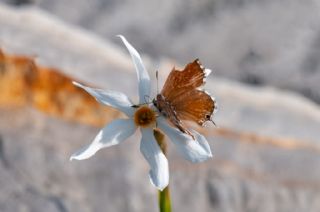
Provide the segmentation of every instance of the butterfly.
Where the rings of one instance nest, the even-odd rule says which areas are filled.
[[[194,139],[194,137],[190,131],[184,126],[182,120],[193,121],[202,127],[206,121],[210,121],[214,124],[212,117],[217,107],[214,98],[204,90],[202,88],[206,81],[206,77],[210,74],[211,70],[203,68],[198,58],[185,66],[184,70],[180,71],[173,68],[166,81],[161,92],[156,97],[153,101],[153,104],[163,116],[167,118],[170,122],[182,132],[188,134]]]

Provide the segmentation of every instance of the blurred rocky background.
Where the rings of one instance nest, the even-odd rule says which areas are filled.
[[[113,119],[122,115],[111,109],[98,104],[84,92],[72,86],[71,81],[75,79],[94,86],[121,91],[136,99],[137,82],[134,70],[125,48],[115,35],[122,34],[143,54],[143,58],[154,81],[154,70],[160,70],[160,86],[173,65],[180,67],[198,57],[206,67],[214,69],[206,84],[207,90],[215,96],[219,104],[219,110],[214,119],[219,127],[209,126],[201,131],[206,134],[213,151],[213,159],[201,164],[192,164],[182,159],[171,144],[169,157],[173,211],[260,211],[265,212],[320,211],[320,107],[320,2],[291,0],[272,1],[216,0],[186,1],[154,1],[69,0],[1,0],[0,7],[0,127],[0,212],[31,211],[67,212],[72,211],[157,211],[157,194],[147,178],[148,167],[139,151],[139,133],[123,144],[101,151],[91,159],[79,162],[69,162],[69,156],[81,146],[89,143],[103,125]]]

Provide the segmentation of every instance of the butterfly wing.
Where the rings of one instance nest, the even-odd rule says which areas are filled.
[[[174,101],[176,97],[180,96],[182,94],[186,91],[194,89],[204,85],[205,81],[205,78],[209,75],[211,71],[208,69],[204,69],[200,63],[198,59],[197,59],[191,63],[187,64],[183,71],[176,70],[174,67],[172,71],[171,71],[165,83],[161,92],[161,94],[165,97],[167,101],[172,102]]]
[[[207,121],[212,121],[212,115],[216,107],[216,104],[213,98],[205,91],[198,90],[194,89],[187,92],[186,92],[178,98],[172,103],[172,105],[176,112],[178,117],[182,120],[188,120],[193,121],[202,126]]]
[[[173,69],[170,73],[161,92],[164,97],[166,101],[168,101],[174,110],[177,114],[178,118],[182,120],[188,120],[193,121],[197,123],[202,126],[206,121],[210,121],[213,113],[216,107],[216,104],[213,98],[206,92],[198,89],[205,84],[205,79],[211,71],[203,68],[198,59],[190,63],[181,71]]]

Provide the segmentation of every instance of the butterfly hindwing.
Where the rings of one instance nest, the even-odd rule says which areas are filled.
[[[212,121],[212,115],[216,107],[216,104],[214,100],[206,91],[198,90],[195,89],[185,93],[175,100],[172,104],[173,107],[176,112],[179,119],[184,120],[188,120],[193,121],[202,126],[206,121]]]

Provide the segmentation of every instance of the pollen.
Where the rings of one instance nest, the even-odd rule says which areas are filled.
[[[152,109],[147,106],[143,106],[139,108],[138,108],[135,113],[134,116],[134,121],[137,126],[144,127],[148,127],[152,124],[155,124],[156,118],[156,113]]]

